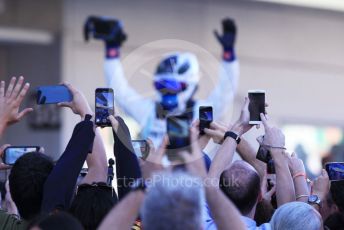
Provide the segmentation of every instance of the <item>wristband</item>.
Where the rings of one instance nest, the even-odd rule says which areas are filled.
[[[300,195],[296,197],[296,200],[301,199],[299,198],[307,197],[308,199],[309,195]]]
[[[306,180],[307,177],[305,173],[304,172],[300,172],[298,173],[297,173],[293,175],[293,179],[295,179],[296,177],[303,176]]]
[[[262,146],[273,149],[277,149],[286,150],[286,148],[284,147],[275,146],[267,145],[262,145]]]
[[[238,144],[240,143],[241,139],[237,134],[231,131],[227,131],[224,136],[223,140],[224,140],[228,137],[229,137],[233,138],[236,142]]]

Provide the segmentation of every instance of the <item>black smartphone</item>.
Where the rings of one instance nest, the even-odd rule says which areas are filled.
[[[135,153],[139,158],[146,159],[149,153],[149,146],[146,140],[132,140],[132,145]]]
[[[40,148],[39,146],[9,146],[11,147],[7,147],[4,151],[3,158],[3,162],[8,165],[13,165],[16,161],[19,158],[25,154],[32,152],[38,152]]]
[[[51,86],[42,86],[37,88],[37,104],[56,104],[62,102],[70,102],[74,99],[73,98],[72,94],[66,86],[62,85],[55,85]]]
[[[105,127],[107,126],[111,126],[111,122],[109,121],[108,116],[113,115],[114,115],[114,94],[112,89],[110,88],[97,88],[95,92],[95,122],[97,126]]]
[[[210,124],[213,120],[213,108],[210,106],[200,106],[199,109],[199,119],[200,123],[199,124],[200,134],[203,135],[204,133],[204,128],[209,128],[210,126]]]
[[[265,163],[268,163],[271,159],[272,161],[272,159],[269,149],[265,148],[267,147],[261,146],[260,146],[257,153],[256,158],[257,159]]]
[[[249,124],[256,125],[261,123],[260,113],[265,113],[265,91],[263,90],[249,90],[248,92],[248,96],[250,101],[249,105],[250,119]]]
[[[344,180],[344,162],[330,162],[325,164],[325,168],[329,176],[329,179],[332,181],[337,181]]]
[[[184,115],[179,115],[181,116],[171,116],[167,118],[167,132],[169,140],[169,149],[181,149],[189,146],[190,144],[190,134],[189,127],[190,123],[188,117]]]

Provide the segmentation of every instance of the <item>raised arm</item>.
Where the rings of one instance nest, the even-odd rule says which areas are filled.
[[[206,218],[206,229],[210,230],[211,229],[215,230],[216,229],[224,230],[231,229],[235,230],[246,229],[244,224],[241,219],[241,215],[233,203],[227,198],[225,196],[222,191],[220,191],[218,184],[214,185],[213,182],[212,177],[208,177],[203,158],[203,154],[199,145],[199,141],[196,139],[199,135],[199,130],[192,126],[191,131],[191,153],[183,152],[182,156],[185,162],[187,169],[193,174],[203,179],[203,183],[205,191],[207,204],[209,207],[213,218],[210,217],[208,212],[204,213],[204,217]]]
[[[263,144],[270,149],[270,152],[274,163],[276,174],[276,193],[277,203],[278,207],[286,203],[290,202],[295,201],[295,193],[294,186],[291,174],[289,170],[288,163],[288,159],[286,155],[285,148],[285,137],[281,130],[276,127],[272,126],[266,118],[264,114],[261,114],[261,118],[265,129],[265,134]]]
[[[88,154],[86,160],[88,168],[88,170],[87,174],[81,183],[84,184],[91,184],[94,182],[102,182],[106,183],[107,181],[107,169],[108,171],[106,153],[104,144],[99,131],[98,127],[95,131],[95,135],[93,147],[92,152],[92,154]]]
[[[123,119],[119,117],[113,118],[115,117],[111,116],[109,118],[111,122],[113,128],[114,142],[114,153],[116,160],[116,171],[118,191],[118,197],[120,201],[123,197],[130,192],[130,183],[142,177],[140,168],[139,163],[137,157],[134,152],[133,145],[132,147],[130,132]]]
[[[296,197],[296,201],[306,202],[307,204],[308,200],[308,197],[310,194],[307,183],[307,178],[305,168],[302,160],[297,157],[296,153],[292,153],[288,161],[289,168],[293,179],[295,192]]]
[[[144,191],[138,190],[130,193],[117,204],[109,213],[104,219],[98,229],[100,230],[117,229],[131,229],[132,226],[136,219],[139,214],[139,211],[144,199]]]
[[[65,150],[47,179],[44,186],[42,206],[42,213],[49,213],[56,209],[60,209],[65,210],[69,208],[78,176],[82,168],[84,161],[86,160],[87,154],[92,152],[92,147],[95,135],[94,130],[94,123],[90,120],[93,113],[82,93],[77,90],[69,84],[66,85],[73,95],[73,101],[69,103],[62,103],[58,105],[71,108],[74,113],[80,115],[82,121],[76,125],[71,138]]]
[[[221,45],[223,49],[223,53],[221,65],[219,69],[219,77],[217,85],[206,100],[200,104],[208,105],[212,105],[213,107],[215,119],[221,118],[228,109],[232,102],[237,91],[239,78],[239,64],[236,57],[235,52],[235,46],[236,34],[237,32],[235,23],[233,19],[226,18],[222,21],[223,33],[221,36],[216,30],[215,35],[218,41]]]
[[[250,143],[243,138],[242,138],[240,143],[237,148],[237,151],[241,157],[241,158],[247,162],[255,168],[259,174],[260,178],[264,178],[264,177],[266,170],[266,164],[256,158],[256,152],[254,148],[250,145]]]
[[[234,138],[228,136],[223,142],[220,148],[216,154],[212,162],[208,175],[213,178],[219,178],[223,171],[229,166],[232,161],[234,153],[238,143]],[[249,103],[249,99],[245,98],[244,104],[242,108],[240,116],[237,122],[231,127],[229,131],[240,137],[250,129],[252,128],[252,125],[249,125],[249,112],[248,107]],[[210,130],[205,129],[206,134]]]
[[[30,85],[29,83],[25,83],[23,87],[24,77],[19,77],[18,82],[16,77],[12,77],[12,78],[6,91],[5,86],[5,81],[1,81],[0,86],[0,141],[8,126],[18,122],[27,114],[34,110],[31,108],[27,108],[19,112],[19,109],[29,89]]]

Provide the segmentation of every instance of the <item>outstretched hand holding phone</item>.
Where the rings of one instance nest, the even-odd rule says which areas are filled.
[[[64,102],[58,103],[58,106],[63,107],[67,107],[71,109],[74,113],[81,116],[81,119],[84,119],[87,114],[93,115],[93,112],[86,99],[83,93],[77,89],[72,86],[71,84],[67,83],[63,84],[69,89],[73,96],[73,100],[70,102]]]

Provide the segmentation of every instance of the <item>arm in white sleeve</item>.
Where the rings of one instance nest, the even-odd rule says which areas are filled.
[[[239,79],[239,64],[236,60],[231,62],[223,61],[221,67],[219,71],[219,81],[216,87],[211,93],[206,100],[198,102],[201,105],[206,105],[213,106],[214,119],[218,119],[222,117],[229,107],[232,105],[234,97],[237,91]]]
[[[144,98],[135,91],[128,83],[127,79],[125,78],[121,62],[120,62],[119,58],[115,58],[111,59],[105,59],[105,65],[104,63],[106,81],[108,86],[114,90],[115,100],[118,105],[130,116],[136,120],[141,126],[144,126],[146,122],[154,104],[152,100]]]

